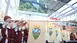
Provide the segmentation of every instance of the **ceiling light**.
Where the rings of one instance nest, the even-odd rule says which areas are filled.
[[[53,0],[56,1],[58,0]]]

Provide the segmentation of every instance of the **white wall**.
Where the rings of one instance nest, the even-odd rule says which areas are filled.
[[[5,0],[0,0],[0,21],[3,20],[5,13],[6,8],[6,4]]]

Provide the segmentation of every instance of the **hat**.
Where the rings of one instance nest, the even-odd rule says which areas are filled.
[[[25,21],[20,21],[20,23],[23,23]]]
[[[15,23],[20,21],[18,20],[16,20]]]
[[[5,16],[4,19],[5,22],[8,18],[12,19],[11,18],[10,16]]]

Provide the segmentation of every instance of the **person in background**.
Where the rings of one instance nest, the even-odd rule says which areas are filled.
[[[2,26],[4,24],[0,23],[0,42],[2,38],[1,32]]]
[[[77,31],[76,33],[76,41],[77,39]]]
[[[1,26],[4,24],[0,23],[0,29],[4,28]]]
[[[48,43],[48,40],[46,40],[46,43]]]
[[[74,32],[71,32],[70,36],[70,40],[76,40],[76,36]]]

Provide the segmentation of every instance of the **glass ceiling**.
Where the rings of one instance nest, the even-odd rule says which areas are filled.
[[[76,13],[77,11],[76,12],[77,6],[77,1],[71,0],[73,1],[71,1],[65,5],[57,11],[56,12],[56,13],[51,15],[51,17],[60,18],[67,17],[65,16],[70,16]],[[74,5],[75,5],[75,6],[74,7]],[[57,16],[56,17],[56,15],[57,15]]]
[[[33,16],[36,15],[39,16],[39,15],[44,17],[45,16],[45,17],[48,17],[48,15],[44,15],[43,13],[47,13],[48,10],[45,5],[46,3],[45,3],[45,0],[20,0],[20,3],[17,1],[16,0],[10,0],[10,7],[9,8],[11,8],[11,10],[15,10],[13,11],[14,14],[16,13],[17,14],[18,13],[19,14],[19,12],[20,12],[20,14],[29,15],[29,14],[32,14]],[[71,1],[49,16],[54,18],[63,18],[67,16],[70,16],[77,12],[77,1]],[[18,7],[19,7],[19,10],[18,10]],[[27,11],[29,11],[29,13]],[[8,3],[8,2],[5,2]],[[74,3],[76,3],[74,4]],[[71,5],[73,5],[71,6]],[[17,7],[17,6],[19,6]],[[19,11],[19,10],[21,10]],[[14,13],[14,12],[16,12]],[[35,13],[35,12],[37,12]],[[7,0],[6,0],[7,1]],[[17,4],[18,3],[18,4]],[[4,5],[5,5],[5,4]],[[54,4],[53,4],[54,5]],[[52,6],[51,7],[52,7]],[[15,8],[15,9],[14,8]],[[17,8],[17,9],[16,8]],[[20,11],[21,11],[21,12]],[[25,12],[25,13],[24,13]],[[37,13],[38,12],[38,13]],[[69,18],[69,17],[68,18]]]
[[[36,12],[41,13],[47,13],[47,9],[45,7],[44,0],[20,0],[19,9],[19,10],[24,11]]]

